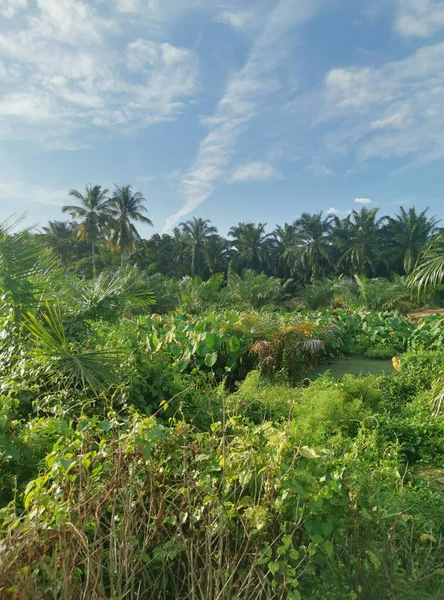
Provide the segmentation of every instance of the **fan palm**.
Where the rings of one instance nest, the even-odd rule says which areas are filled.
[[[272,234],[266,234],[265,231],[266,224],[260,223],[257,225],[250,222],[248,223],[240,223],[230,229],[228,235],[233,238],[233,245],[236,251],[234,259],[238,267],[243,267],[250,268],[258,272],[264,269],[269,261],[272,241]]]
[[[202,276],[203,266],[204,249],[208,238],[210,236],[217,233],[217,229],[213,226],[209,225],[210,221],[195,217],[191,220],[180,223],[184,237],[186,243],[190,249],[191,253],[191,271],[193,276],[196,275]]]
[[[79,201],[79,205],[66,205],[62,207],[62,211],[69,214],[74,218],[79,218],[83,220],[77,225],[76,233],[79,239],[83,241],[88,241],[91,245],[94,277],[96,272],[96,245],[107,226],[109,225],[110,210],[110,201],[107,196],[108,190],[98,185],[92,186],[87,184],[85,195],[75,189],[70,190],[69,195]]]
[[[386,228],[386,233],[391,257],[400,264],[401,263],[406,274],[410,274],[414,269],[418,256],[424,249],[427,244],[429,238],[436,229],[437,221],[435,217],[427,218],[427,209],[418,214],[413,206],[407,211],[401,206],[400,214],[389,218]]]
[[[148,212],[144,204],[146,200],[140,192],[134,192],[129,184],[124,186],[115,186],[115,190],[110,203],[109,211],[113,219],[113,231],[110,241],[112,247],[120,252],[121,260],[121,267],[124,267],[126,256],[134,250],[136,241],[141,239],[140,235],[131,221],[138,221],[152,226],[153,224],[151,220],[142,213]]]

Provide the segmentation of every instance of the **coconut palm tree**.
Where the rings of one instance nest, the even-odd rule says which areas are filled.
[[[316,280],[326,269],[331,263],[332,244],[331,237],[332,226],[330,217],[324,218],[322,212],[312,215],[304,213],[295,221],[293,225],[295,229],[295,242],[287,251],[288,260],[293,272],[297,271],[298,265],[302,266],[303,270],[309,272],[312,280]]]
[[[140,235],[131,221],[138,221],[152,226],[153,224],[151,220],[142,213],[148,212],[144,204],[146,200],[140,192],[133,192],[132,186],[128,185],[120,186],[116,186],[110,202],[110,213],[112,217],[112,225],[113,231],[110,238],[111,247],[119,251],[121,258],[121,267],[124,268],[126,256],[134,250],[136,241],[141,239]]]
[[[345,264],[349,263],[353,271],[358,274],[370,277],[375,276],[378,267],[383,261],[384,248],[383,239],[381,232],[381,228],[388,217],[377,218],[378,208],[371,209],[363,208],[359,212],[353,211],[350,218],[351,224],[348,232],[349,236],[347,243],[348,247],[344,252],[341,258],[341,264]]]
[[[75,254],[75,231],[78,226],[76,222],[56,221],[49,221],[48,226],[42,228],[42,232],[41,237],[44,241],[54,252],[60,256],[63,266],[69,267]]]
[[[272,234],[266,234],[265,231],[266,224],[260,223],[257,225],[250,222],[248,223],[240,223],[230,229],[228,235],[233,238],[233,245],[236,251],[234,261],[238,268],[249,268],[259,272],[265,269],[269,261],[272,243]]]
[[[77,236],[80,240],[89,242],[91,245],[94,278],[96,271],[96,245],[110,221],[110,201],[107,196],[108,190],[98,185],[93,186],[86,185],[86,191],[85,195],[75,189],[70,190],[69,195],[79,201],[79,205],[66,205],[62,207],[62,211],[69,214],[74,218],[78,218],[82,219],[76,229]]]
[[[191,220],[180,223],[180,225],[184,239],[191,252],[191,271],[193,276],[196,275],[203,276],[203,268],[204,250],[208,237],[217,233],[217,229],[213,226],[209,225],[210,221],[195,217]]]
[[[437,219],[434,217],[427,217],[428,207],[418,215],[414,206],[407,211],[401,206],[400,213],[393,218],[389,216],[385,231],[391,260],[401,265],[406,274],[410,274],[414,269],[418,256],[425,248],[430,237],[436,231]]]

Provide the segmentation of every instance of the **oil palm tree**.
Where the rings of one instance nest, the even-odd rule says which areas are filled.
[[[389,217],[385,230],[391,259],[397,262],[404,270],[406,274],[410,274],[414,269],[418,256],[425,248],[430,237],[436,229],[437,221],[435,217],[427,217],[428,208],[424,210],[418,215],[414,206],[407,211],[401,206],[400,213],[393,218]]]
[[[232,257],[233,251],[230,242],[224,238],[216,234],[207,237],[204,250],[205,259],[208,269],[211,274],[220,273],[226,271],[231,257]]]
[[[210,225],[210,221],[195,217],[191,220],[180,223],[184,239],[191,252],[191,271],[193,276],[197,275],[202,276],[203,274],[203,268],[204,250],[208,237],[217,233],[217,229],[213,226]]]
[[[134,250],[136,241],[141,239],[140,235],[132,222],[137,221],[153,226],[153,222],[142,213],[148,212],[144,204],[146,200],[140,192],[133,192],[132,186],[128,185],[120,186],[116,186],[110,204],[109,211],[112,217],[112,227],[113,231],[110,239],[111,247],[119,251],[121,258],[121,267],[124,267],[126,257]]]
[[[409,284],[417,289],[418,293],[430,291],[439,287],[444,283],[444,232],[440,231],[429,243],[420,255],[416,266],[409,278]]]
[[[233,238],[233,245],[236,252],[234,258],[236,265],[241,268],[249,268],[258,272],[265,269],[269,261],[272,243],[272,234],[266,234],[265,231],[266,224],[260,223],[257,225],[248,221],[248,223],[240,223],[230,229],[228,235]]]
[[[295,242],[287,251],[288,259],[294,273],[297,269],[299,263],[304,270],[309,272],[312,280],[316,280],[331,263],[332,244],[331,237],[332,226],[330,217],[324,218],[322,212],[312,215],[304,213],[294,222],[295,234]]]
[[[77,236],[80,240],[89,242],[91,245],[94,277],[96,272],[96,245],[110,221],[110,200],[107,195],[109,191],[98,185],[92,186],[91,184],[86,186],[84,195],[79,191],[75,189],[70,190],[69,195],[79,201],[79,205],[66,205],[62,207],[62,211],[69,214],[74,218],[82,219],[76,229]]]
[[[272,234],[273,246],[272,250],[274,275],[286,278],[290,275],[290,270],[288,258],[289,258],[289,249],[295,245],[296,237],[296,226],[285,223],[283,227],[279,226],[276,227]]]
[[[56,221],[49,221],[48,226],[42,228],[42,233],[41,237],[45,242],[54,252],[60,256],[63,266],[68,267],[70,265],[75,253],[74,237],[76,229],[78,226],[76,222]]]
[[[349,238],[347,243],[348,247],[344,252],[341,258],[341,264],[349,263],[353,271],[358,274],[370,277],[375,276],[379,265],[383,262],[384,244],[381,228],[388,217],[382,217],[378,218],[378,208],[371,209],[363,208],[359,211],[353,211],[350,218],[351,224],[348,232]]]

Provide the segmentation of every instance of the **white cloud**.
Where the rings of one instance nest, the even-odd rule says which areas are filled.
[[[334,207],[330,207],[326,212],[327,215],[336,215],[340,212]]]
[[[316,160],[314,160],[311,165],[307,167],[307,171],[308,170],[316,177],[320,177],[329,176],[333,174],[333,170],[320,163]]]
[[[281,40],[291,27],[309,20],[318,8],[318,0],[301,0],[296,4],[291,0],[279,0],[266,19],[264,26],[254,42],[245,66],[231,77],[214,115],[203,122],[210,128],[207,136],[201,141],[195,161],[188,173],[183,177],[180,188],[185,201],[180,209],[166,219],[164,229],[168,230],[184,216],[191,212],[211,195],[217,181],[223,178],[230,161],[235,152],[238,139],[246,130],[250,122],[260,111],[264,100],[280,87],[272,68],[276,66],[279,56],[278,48]]]
[[[355,203],[357,203],[363,205],[371,204],[372,202],[372,200],[367,198],[357,198],[355,199]]]
[[[78,0],[36,0],[36,9],[28,11],[24,22],[18,30],[0,34],[0,80],[6,79],[9,85],[0,86],[0,139],[27,139],[48,147],[52,144],[67,147],[74,147],[68,137],[80,130],[90,131],[91,126],[117,129],[132,132],[140,128],[177,118],[196,89],[198,69],[194,52],[166,42],[145,40],[131,42],[123,54],[115,50],[114,35],[121,35],[116,25],[96,12],[93,4]]]
[[[228,11],[224,11],[213,17],[213,21],[230,26],[234,29],[241,30],[246,28],[253,22],[254,18],[253,14],[247,11],[232,12]]]
[[[9,203],[14,207],[20,207],[21,202],[25,205],[56,206],[63,206],[67,200],[67,191],[59,189],[30,184],[23,182],[8,182],[2,181],[0,184],[0,196],[5,204]]]
[[[267,181],[283,179],[282,173],[270,164],[265,162],[258,161],[254,161],[243,164],[237,167],[230,176],[227,181],[230,183],[257,181]]]
[[[27,0],[0,0],[0,13],[4,16],[8,18],[14,17],[17,12],[26,8],[28,3]]]
[[[340,127],[325,137],[326,146],[330,151],[342,153],[355,152],[361,161],[374,157],[383,158],[395,158],[408,157],[411,164],[422,164],[444,158],[444,114],[441,108],[444,102],[444,43],[422,47],[402,60],[387,62],[379,68],[369,67],[359,68],[353,67],[333,69],[327,74],[321,100],[311,97],[309,109],[319,103],[319,123],[340,118]]]
[[[396,31],[401,35],[407,37],[413,37],[426,38],[436,33],[444,27],[444,3],[440,0],[397,0],[397,13],[395,25]]]

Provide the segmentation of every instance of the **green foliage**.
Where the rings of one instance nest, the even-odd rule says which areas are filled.
[[[38,241],[6,230],[0,236],[0,282],[4,295],[0,331],[0,598],[30,599],[132,598],[279,600],[438,599],[444,592],[444,491],[437,481],[443,476],[444,418],[440,405],[444,374],[442,317],[432,316],[414,323],[398,311],[388,311],[388,281],[340,278],[307,286],[305,303],[319,310],[277,311],[276,306],[288,306],[294,284],[251,271],[226,276],[215,268],[221,257],[209,256],[209,234],[199,240],[193,269],[215,269],[213,276],[175,281],[146,269],[127,268],[86,281],[47,264],[35,251]],[[305,244],[305,263],[292,266],[318,275],[345,248],[346,236],[333,246],[327,237],[334,223],[318,217],[269,236],[256,227],[241,227],[236,238],[246,260],[277,270],[282,262],[266,258],[277,243],[281,249]],[[396,357],[392,376],[323,376],[310,381],[319,360],[352,352],[369,356]],[[367,260],[368,244],[374,244],[375,215],[369,215],[371,235],[355,258],[364,270],[378,268]],[[401,309],[406,284],[393,278],[391,305]],[[192,259],[192,243],[187,240],[184,263]],[[337,225],[345,231],[355,224],[347,219]],[[355,302],[376,310],[350,310]],[[150,248],[170,246],[162,237]],[[174,232],[177,244],[185,242],[181,231]],[[327,300],[334,309],[321,309]]]
[[[80,418],[77,426],[47,455],[42,473],[28,485],[24,498],[25,512],[21,519],[12,514],[3,521],[10,541],[1,555],[2,592],[19,593],[24,600],[44,596],[56,588],[60,597],[138,597],[149,594],[179,599],[193,596],[202,600],[211,597],[340,599],[385,597],[388,589],[404,598],[433,597],[441,589],[443,554],[438,528],[425,510],[411,513],[412,490],[400,475],[397,448],[393,444],[379,452],[376,435],[364,429],[340,451],[325,451],[306,446],[296,447],[288,433],[267,423],[252,428],[235,419],[213,425],[211,433],[197,434],[183,422],[166,429],[154,420],[136,417],[125,423],[112,415],[106,420]],[[435,493],[423,482],[419,488],[423,502],[439,503]],[[41,526],[38,532],[33,525],[37,518]]]

